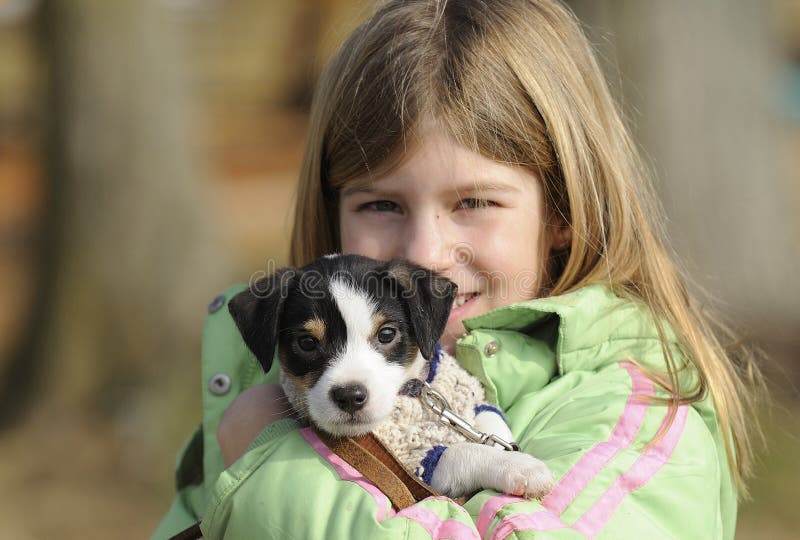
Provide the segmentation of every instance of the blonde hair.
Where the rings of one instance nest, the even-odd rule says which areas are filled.
[[[290,254],[291,264],[302,265],[321,255],[339,250],[337,195],[344,184],[394,167],[414,143],[423,120],[433,118],[455,141],[493,160],[518,165],[536,173],[542,182],[549,223],[569,225],[573,236],[567,250],[551,254],[549,294],[556,295],[595,283],[608,284],[620,295],[648,305],[661,337],[667,373],[651,375],[669,391],[670,424],[679,405],[699,401],[710,392],[725,439],[729,465],[742,497],[747,494],[744,480],[752,471],[752,445],[748,428],[760,374],[750,355],[726,352],[716,334],[717,325],[704,315],[689,294],[663,237],[661,213],[643,165],[612,98],[591,49],[573,13],[555,0],[407,0],[386,2],[347,39],[322,74],[312,108],[309,138],[301,173]],[[681,359],[669,348],[666,328],[672,328],[699,376],[690,388],[680,385]]]

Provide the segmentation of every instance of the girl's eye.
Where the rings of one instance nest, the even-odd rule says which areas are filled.
[[[300,349],[305,352],[310,352],[314,351],[317,347],[318,343],[316,339],[311,336],[306,335],[298,338],[297,340],[297,344]]]
[[[385,326],[379,330],[377,337],[380,343],[385,345],[391,343],[394,339],[396,335],[397,331],[393,327]]]
[[[457,209],[475,209],[486,208],[492,206],[497,206],[497,203],[489,200],[476,198],[467,198],[459,201],[457,205]]]
[[[395,203],[391,201],[385,200],[379,200],[366,203],[361,205],[360,209],[364,209],[379,212],[396,212],[400,210],[400,207]]]

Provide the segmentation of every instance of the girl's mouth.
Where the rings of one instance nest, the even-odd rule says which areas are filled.
[[[453,306],[450,312],[452,317],[453,311],[461,311],[461,308],[471,302],[480,295],[480,293],[473,292],[469,293],[459,294],[453,299]]]

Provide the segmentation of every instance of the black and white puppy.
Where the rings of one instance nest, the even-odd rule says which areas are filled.
[[[414,377],[431,380],[435,370],[442,373],[433,384],[452,385],[454,392],[447,400],[465,403],[459,412],[482,431],[491,432],[511,442],[512,435],[498,410],[481,404],[484,394],[480,383],[435,346],[443,331],[457,292],[457,285],[433,272],[400,259],[382,262],[355,255],[331,255],[319,259],[302,268],[284,268],[258,281],[229,301],[229,309],[246,343],[266,372],[270,369],[276,349],[280,366],[281,384],[295,412],[302,419],[333,436],[359,436],[373,431],[406,467],[443,494],[456,498],[486,487],[517,495],[541,497],[549,490],[553,478],[545,465],[530,455],[465,441],[464,437],[443,425],[414,398],[399,394],[405,383]],[[416,448],[408,449],[409,440],[415,441]]]

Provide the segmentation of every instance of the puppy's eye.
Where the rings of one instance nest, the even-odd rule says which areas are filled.
[[[386,326],[380,329],[377,336],[378,340],[381,344],[388,344],[392,342],[397,334],[397,330],[395,328]]]
[[[305,352],[309,352],[314,351],[317,347],[318,343],[316,339],[310,336],[306,335],[298,338],[297,340],[297,344],[300,349]]]

